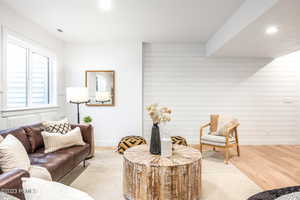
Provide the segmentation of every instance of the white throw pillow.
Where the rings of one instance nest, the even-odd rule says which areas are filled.
[[[22,143],[14,136],[10,134],[9,133],[0,143],[0,166],[3,172],[7,172],[17,168],[21,169],[28,170],[30,166],[30,161],[27,153]]]
[[[94,200],[94,199],[84,192],[78,190],[60,183],[47,181],[41,179],[35,178],[22,178],[22,184],[24,191],[26,200],[80,200]]]
[[[29,171],[30,177],[39,178],[45,180],[52,181],[52,178],[50,172],[47,170],[48,169],[40,166],[35,165],[31,165],[29,169]]]
[[[56,151],[60,149],[61,149],[77,145],[85,145],[84,141],[83,141],[81,132],[79,127],[76,127],[76,128],[72,130],[65,134],[56,133],[42,132],[42,136],[44,141],[45,149],[45,153],[48,153]]]

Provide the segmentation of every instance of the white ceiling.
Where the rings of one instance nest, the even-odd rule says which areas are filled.
[[[112,0],[112,11],[102,11],[98,5],[100,0],[0,0],[23,16],[30,19],[61,39],[66,42],[73,43],[92,43],[110,41],[116,42],[121,41],[168,42],[201,42],[206,44],[206,52],[208,56],[231,57],[268,57],[275,58],[300,49],[300,0]],[[279,26],[279,32],[271,36],[265,35],[265,29],[271,25]],[[58,33],[57,28],[64,29],[63,33]]]
[[[206,42],[242,4],[245,0],[140,0],[112,0],[113,4],[112,10],[108,12],[103,11],[99,9],[97,0],[0,0],[18,12],[40,25],[66,42],[86,43],[108,41],[124,41],[139,40],[149,42]],[[64,29],[64,33],[57,33],[56,28]]]
[[[291,53],[300,49],[300,0],[279,0],[272,7],[250,24],[247,26],[219,49],[215,51],[212,55],[217,56],[224,57],[270,57],[274,58]],[[279,33],[272,35],[265,35],[266,28],[273,25],[277,26],[279,29]]]

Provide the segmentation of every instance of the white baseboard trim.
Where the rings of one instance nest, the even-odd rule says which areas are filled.
[[[95,140],[95,145],[101,147],[115,147],[113,146],[117,147],[119,141],[105,140]]]
[[[269,136],[271,137],[259,137],[255,138],[255,137],[244,138],[239,140],[240,145],[300,145],[300,138],[298,137],[289,137],[291,138],[285,137],[287,138],[279,137],[273,137]],[[190,144],[199,144],[199,140],[191,140],[187,142]]]
[[[300,145],[300,137],[287,137],[283,138],[282,136],[278,137],[274,136],[270,136],[250,137],[245,137],[245,136],[242,138],[240,138],[240,144],[243,145]],[[109,147],[117,147],[119,141],[107,140],[95,140],[95,142],[96,146]],[[189,144],[199,144],[199,139],[193,139],[187,138],[188,145]]]

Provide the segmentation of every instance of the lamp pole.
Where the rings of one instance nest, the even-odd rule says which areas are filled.
[[[77,123],[80,124],[80,112],[79,105],[82,104],[89,103],[90,101],[89,99],[88,101],[82,102],[75,102],[71,101],[68,103],[75,104],[77,105]]]
[[[79,125],[80,123],[80,118],[79,105],[81,104],[77,103],[77,121]]]

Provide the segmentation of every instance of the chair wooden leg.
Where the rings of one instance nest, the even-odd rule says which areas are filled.
[[[225,157],[225,164],[228,164],[229,156],[229,150],[226,146],[224,150],[226,151],[224,151]]]
[[[216,147],[213,147],[213,151],[216,151]]]
[[[238,157],[240,157],[240,150],[238,136],[237,128],[235,128],[235,136],[236,144],[237,148],[236,146],[237,150]]]
[[[200,142],[200,151],[202,154],[202,144]]]

